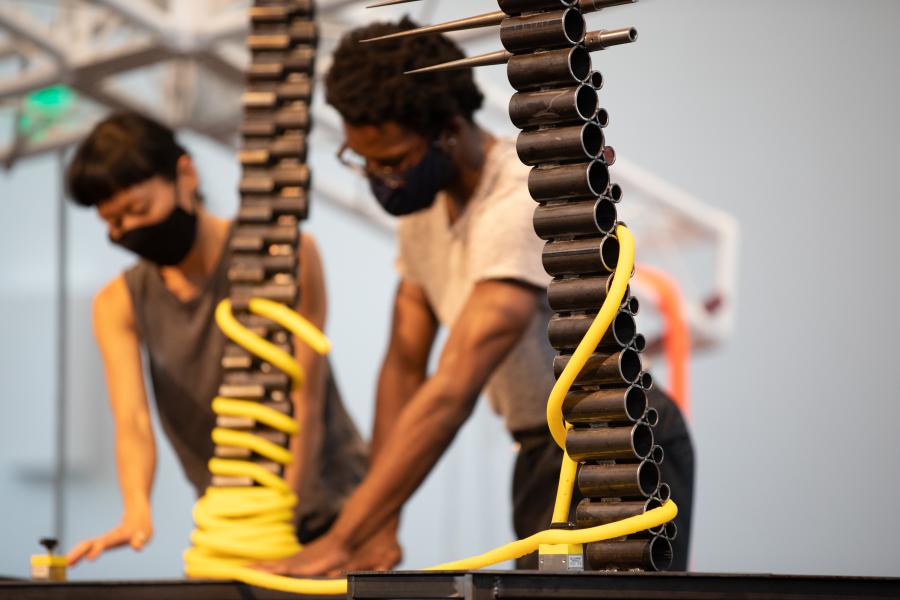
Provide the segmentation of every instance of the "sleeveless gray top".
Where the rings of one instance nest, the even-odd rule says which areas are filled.
[[[227,250],[197,296],[187,301],[181,301],[167,289],[155,264],[142,260],[123,274],[131,296],[139,338],[146,351],[156,406],[164,432],[172,444],[186,476],[199,496],[211,482],[207,464],[213,453],[211,433],[216,421],[210,405],[223,376],[221,361],[226,339],[214,321],[215,306],[228,295],[227,267],[229,256]],[[299,498],[298,525],[301,532],[318,531],[328,526],[343,503],[365,474],[367,459],[365,445],[342,403],[330,366],[326,361],[327,374],[326,397],[324,402],[322,447],[313,452],[311,474],[296,492]]]

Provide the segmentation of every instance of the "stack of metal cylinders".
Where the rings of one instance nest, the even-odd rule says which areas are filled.
[[[310,126],[310,105],[317,39],[313,0],[255,0],[249,10],[250,29],[247,41],[251,59],[246,74],[246,90],[242,97],[244,113],[240,129],[242,141],[239,157],[242,170],[240,182],[240,206],[230,244],[229,278],[231,303],[238,321],[255,333],[292,354],[293,338],[282,326],[248,312],[250,298],[266,298],[295,307],[299,298],[297,253],[300,239],[299,222],[307,217],[310,172],[306,162],[307,139]],[[228,340],[222,359],[224,374],[219,390],[219,396],[259,402],[286,414],[293,414],[289,377]],[[217,427],[249,432],[287,448],[288,435],[248,418],[219,415]],[[214,456],[253,461],[275,474],[283,475],[281,466],[244,448],[216,444]],[[213,476],[213,486],[252,486],[255,482],[249,477]]]
[[[630,28],[587,33],[582,9],[593,10],[627,2],[595,0],[498,0],[500,8],[505,15],[500,25],[500,39],[507,53],[507,76],[515,91],[508,108],[513,123],[521,130],[516,141],[520,161],[532,167],[528,180],[529,193],[538,204],[533,219],[535,232],[546,242],[542,255],[544,269],[553,277],[547,295],[554,314],[548,326],[549,341],[558,353],[552,366],[558,378],[593,321],[608,292],[618,259],[617,205],[622,199],[622,189],[610,180],[610,166],[615,162],[615,152],[606,143],[604,132],[609,117],[597,99],[604,78],[592,68],[591,51],[636,40],[636,31]],[[565,420],[572,425],[566,437],[566,452],[579,464],[577,487],[583,497],[576,506],[574,527],[583,528],[609,523],[659,507],[669,496],[669,487],[660,481],[661,448],[653,442],[657,412],[648,406],[647,391],[653,381],[642,365],[643,336],[637,332],[635,317],[639,302],[628,291],[609,328],[566,396],[563,408]],[[668,523],[653,530],[613,540],[588,544],[585,551],[588,567],[600,570],[665,570],[671,564],[674,524]]]

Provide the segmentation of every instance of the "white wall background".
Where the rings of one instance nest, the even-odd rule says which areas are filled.
[[[900,493],[897,392],[890,372],[897,355],[900,242],[895,234],[898,194],[893,177],[900,136],[900,4],[887,0],[679,0],[642,0],[638,5],[592,16],[592,28],[635,25],[641,33],[639,44],[594,55],[607,80],[602,99],[613,117],[607,139],[626,157],[738,217],[742,228],[741,296],[736,335],[727,346],[694,362],[693,432],[699,459],[692,567],[704,571],[752,571],[900,575],[895,533],[900,521],[890,505]],[[0,401],[0,574],[24,576],[38,537],[50,531],[53,410],[55,203],[58,175],[53,158],[28,160],[0,178]],[[120,509],[113,466],[111,429],[98,354],[90,334],[89,301],[96,289],[127,263],[127,256],[109,246],[94,214],[68,208],[70,285],[69,477],[65,538],[67,544],[116,524]],[[511,539],[508,487],[513,447],[498,421],[483,405],[405,512],[402,534],[408,567],[419,567],[476,552]],[[323,202],[317,202],[309,227],[322,244],[332,305],[329,328],[339,380],[352,411],[364,431],[370,427],[372,391],[385,340],[394,281],[392,240]],[[191,495],[164,440],[154,498],[156,539],[140,557],[124,550],[71,573],[75,578],[178,577],[190,527]],[[183,138],[197,158],[212,209],[225,216],[235,211],[237,170],[231,155],[195,137]],[[317,177],[361,194],[323,151],[313,158]],[[490,2],[442,3],[434,19],[484,12]],[[481,83],[506,90],[502,68],[481,70]],[[482,122],[496,131],[510,131],[502,116],[486,115]]]

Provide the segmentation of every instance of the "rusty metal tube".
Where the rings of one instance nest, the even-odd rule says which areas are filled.
[[[562,407],[563,413],[566,421],[575,424],[605,422],[637,422],[642,418],[647,409],[648,403],[646,393],[642,388],[635,386],[630,386],[626,388],[616,388],[591,391],[572,391],[567,394]]]
[[[500,40],[504,48],[513,53],[531,52],[562,47],[570,47],[579,43],[584,39],[586,27],[584,18],[578,9],[568,8],[560,11],[533,13],[504,19],[500,24]]]
[[[594,90],[598,91],[602,89],[604,81],[603,74],[599,71],[592,71],[588,77],[587,82],[591,85]]]
[[[533,227],[538,236],[545,240],[576,235],[585,235],[601,233],[608,234],[615,228],[617,221],[617,214],[615,206],[611,201],[605,198],[580,202],[567,202],[551,204],[541,204],[535,211],[533,218]]]
[[[614,271],[619,251],[618,240],[612,235],[599,238],[590,238],[560,241],[551,241],[546,244],[542,253],[542,261],[545,271],[552,276],[569,275],[577,275],[593,273],[610,273]]]
[[[601,196],[609,184],[609,172],[606,163],[597,159],[590,162],[531,168],[528,179],[528,188],[531,196],[538,201],[569,199],[581,199]]]
[[[639,569],[651,571],[664,571],[671,566],[673,555],[671,543],[666,537],[656,536],[650,539],[630,539],[598,542],[587,544],[585,550],[586,561],[592,570],[618,570]]]
[[[520,129],[525,129],[542,126],[554,126],[591,120],[597,113],[597,93],[590,87],[583,84],[575,87],[561,88],[527,92],[517,92],[510,98],[509,113],[513,124]]]
[[[612,426],[580,428],[576,427],[569,430],[566,437],[566,451],[572,459],[579,462],[592,461],[645,459],[650,453],[654,445],[652,429],[645,423],[638,423],[630,426]]]
[[[660,476],[659,468],[654,462],[645,460],[640,462],[608,464],[585,464],[579,468],[577,476],[577,483],[580,493],[586,498],[604,498],[608,497],[623,498],[648,498],[653,496],[659,486]]]
[[[554,279],[548,287],[547,294],[550,307],[557,312],[599,309],[605,299],[612,282],[612,275],[600,275],[561,279]],[[626,297],[630,296],[630,285],[626,290]]]
[[[632,349],[627,348],[619,352],[612,354],[592,354],[587,360],[586,364],[575,380],[576,385],[618,386],[634,382],[641,372],[641,362],[640,355]],[[554,374],[558,378],[569,361],[571,355],[559,355],[554,358]]]
[[[587,79],[591,71],[591,59],[589,53],[582,45],[569,48],[537,52],[510,56],[507,65],[507,76],[512,87],[518,91],[526,91],[538,88],[568,87],[580,84]]]
[[[609,502],[596,502],[584,497],[578,504],[575,513],[576,525],[580,528],[584,528],[602,525],[640,514],[661,506],[658,500],[651,498],[645,500]]]
[[[604,134],[598,124],[593,121],[569,126],[521,131],[516,140],[517,155],[525,165],[533,166],[544,163],[554,163],[589,160],[600,156],[605,144]]]
[[[560,351],[573,351],[585,336],[595,318],[595,314],[582,315],[562,316],[554,315],[548,322],[548,336],[551,346]],[[614,352],[629,346],[637,333],[637,327],[633,315],[621,309],[614,317],[612,322],[598,344],[595,351],[601,352],[605,351]]]

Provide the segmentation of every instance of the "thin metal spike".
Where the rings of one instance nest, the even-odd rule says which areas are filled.
[[[368,8],[375,8],[387,6],[403,4],[412,2],[421,1],[419,0],[383,0],[381,1],[365,7]]]
[[[581,10],[586,13],[599,11],[609,7],[634,3],[639,0],[578,0],[578,5]],[[411,0],[402,0],[406,2]]]
[[[513,54],[505,50],[497,51],[447,62],[405,72],[405,74],[417,74],[465,68],[502,64],[506,63]]]
[[[623,44],[631,43],[637,40],[638,34],[637,30],[634,27],[611,30],[604,30],[589,32],[585,35],[584,42],[585,47],[590,51],[602,50],[608,47]]]
[[[459,19],[438,24],[411,29],[372,38],[361,40],[362,43],[367,43],[386,40],[418,36],[433,33],[458,31],[499,25],[505,16],[501,10],[489,13]]]

